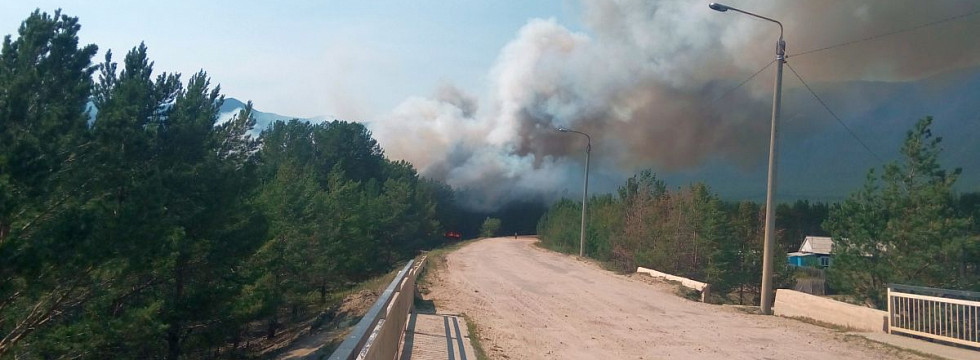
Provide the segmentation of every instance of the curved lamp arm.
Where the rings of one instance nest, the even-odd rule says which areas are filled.
[[[783,25],[778,21],[774,19],[756,14],[736,8],[722,4],[716,3],[709,3],[709,8],[721,12],[725,12],[730,10],[751,16],[772,22],[777,24],[780,30],[780,34],[777,49],[777,55],[782,56],[785,54],[785,44],[783,40]]]
[[[591,139],[590,135],[583,132],[569,129],[565,128],[556,128],[556,130],[560,132],[571,133],[575,133],[583,135],[586,137],[588,142],[587,147],[587,152],[591,152]]]

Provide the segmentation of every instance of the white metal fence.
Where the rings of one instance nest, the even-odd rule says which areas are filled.
[[[889,333],[901,333],[973,347],[980,348],[980,293],[893,284],[888,289]]]

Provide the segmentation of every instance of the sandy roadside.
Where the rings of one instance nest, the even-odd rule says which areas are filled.
[[[477,324],[484,348],[492,359],[866,359],[919,359],[913,355],[869,342],[855,336],[785,318],[745,314],[728,307],[698,303],[673,295],[673,288],[665,284],[654,284],[604,270],[589,262],[536,247],[532,238],[496,238],[478,241],[448,255],[445,269],[434,271],[431,292],[427,297],[433,299],[441,312],[467,313]]]

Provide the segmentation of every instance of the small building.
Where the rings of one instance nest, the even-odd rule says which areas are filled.
[[[831,254],[833,246],[833,241],[831,237],[807,236],[801,245],[799,251],[786,254],[790,265],[801,267],[808,267],[824,269],[830,266],[832,262]]]

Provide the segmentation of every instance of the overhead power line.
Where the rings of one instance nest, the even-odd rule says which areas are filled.
[[[758,75],[770,66],[776,61],[774,59],[753,74],[741,82],[737,85],[729,89],[724,93],[720,96],[714,99],[710,104],[714,104],[726,97],[738,89]]]
[[[846,42],[815,49],[788,55],[791,57],[795,57],[814,53],[851,45],[858,43],[877,39],[898,34],[909,32],[957,20],[975,15],[980,14],[980,9],[979,9],[972,12],[950,17],[927,23],[921,24],[907,28],[884,33]]]
[[[884,164],[884,160],[879,156],[847,126],[835,112],[831,110],[821,97],[815,93],[812,89],[793,67],[786,63],[786,65],[791,71],[801,82],[804,86],[816,99],[823,107],[857,142],[875,158],[880,162]]]

